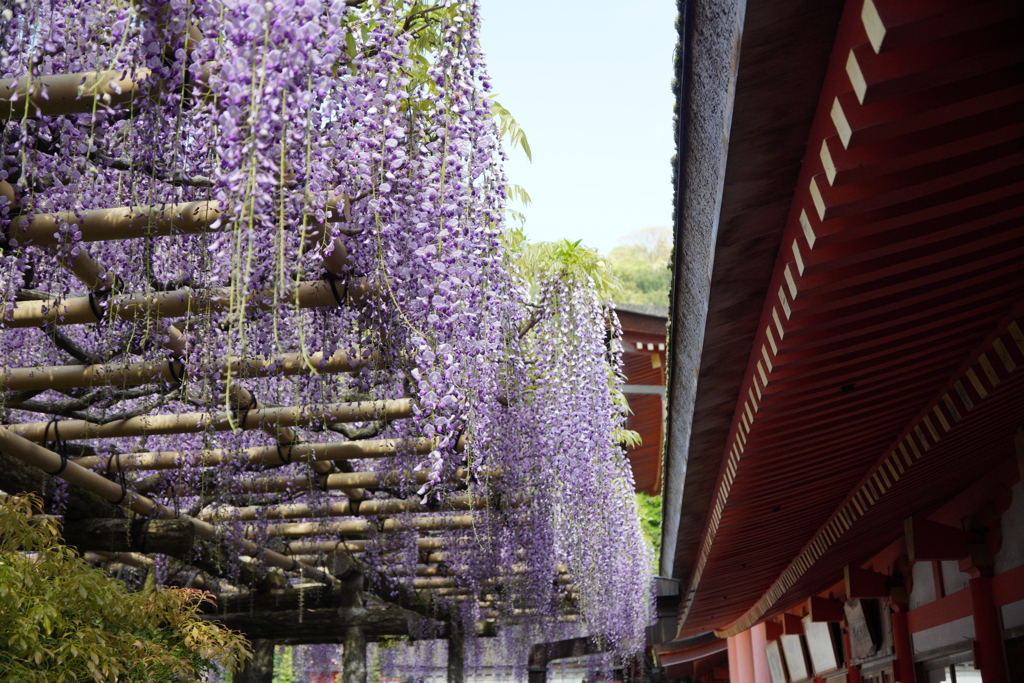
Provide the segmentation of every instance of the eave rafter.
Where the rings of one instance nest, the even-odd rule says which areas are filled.
[[[748,613],[736,622],[717,632],[722,637],[729,637],[750,628],[776,607],[792,587],[822,556],[843,539],[844,535],[876,506],[882,504],[891,497],[890,493],[905,475],[928,465],[933,450],[944,444],[960,424],[985,409],[989,398],[1005,382],[1020,375],[1019,371],[1024,365],[1024,314],[1019,309],[1015,316],[969,356],[971,360],[952,377],[938,397],[930,401],[904,429],[899,437],[856,487],[769,590]]]

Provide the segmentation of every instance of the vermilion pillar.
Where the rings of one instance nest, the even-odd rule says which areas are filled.
[[[737,648],[736,637],[732,636],[727,639],[728,664],[729,670],[729,679],[730,683],[739,683],[738,670],[738,652]]]
[[[765,650],[767,646],[767,635],[765,623],[762,623],[755,626],[751,629],[751,640],[754,665],[754,679],[755,683],[772,683]]]
[[[971,596],[976,639],[975,650],[978,660],[974,664],[980,670],[983,683],[1007,683],[1006,665],[999,616],[994,602],[990,577],[983,576],[969,580],[969,588]]]
[[[892,628],[895,651],[894,673],[897,683],[915,683],[912,642],[909,630],[907,613],[906,608],[892,612]]]
[[[754,672],[754,665],[751,633],[749,629],[739,634],[734,638],[737,646],[737,678],[731,680],[741,683],[755,683]]]
[[[844,646],[847,671],[847,683],[861,683],[860,670],[850,662],[852,650],[850,643],[850,638],[848,630],[844,627],[843,634],[843,642]]]

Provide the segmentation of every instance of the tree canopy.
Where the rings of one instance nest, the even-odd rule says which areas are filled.
[[[611,272],[620,284],[614,298],[620,303],[668,305],[671,276],[670,264],[672,253],[672,234],[668,228],[655,227],[635,230],[621,238],[622,245],[612,250],[607,256]]]
[[[29,496],[1,496],[0,501],[0,683],[42,683],[191,681],[218,667],[235,668],[247,655],[247,641],[240,635],[198,617],[199,604],[206,596],[197,590],[151,586],[132,593],[123,582],[109,579],[102,570],[91,567],[79,554],[62,543],[58,518],[40,514],[40,500]]]

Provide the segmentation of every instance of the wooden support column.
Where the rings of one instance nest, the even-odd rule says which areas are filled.
[[[267,639],[257,639],[252,641],[253,656],[240,671],[236,672],[233,677],[233,683],[272,683],[274,670],[274,641]]]
[[[843,637],[844,657],[847,670],[847,683],[861,683],[860,670],[851,663],[851,656],[852,651],[850,641],[850,636],[848,628],[844,622]]]
[[[768,643],[766,624],[762,623],[756,625],[750,630],[751,634],[751,643],[752,647],[754,683],[772,683],[766,653],[765,651]]]
[[[735,637],[735,641],[737,648],[737,668],[736,672],[730,672],[730,677],[732,681],[742,683],[755,683],[754,670],[754,664],[751,633],[749,629],[740,633]]]
[[[738,672],[739,667],[738,660],[738,645],[736,636],[731,636],[727,638],[728,676],[725,678],[731,683],[739,683]],[[716,679],[721,677],[716,675]]]
[[[976,639],[975,644],[975,667],[981,670],[982,683],[1007,683],[1008,679],[998,609],[994,602],[990,576],[979,576],[968,581],[972,605]]]
[[[448,683],[464,683],[465,677],[465,643],[462,624],[458,621],[451,624],[451,632],[448,639],[447,678]]]
[[[343,651],[343,666],[342,683],[367,683],[366,648],[366,635],[360,627],[347,627],[344,634]]]
[[[898,610],[894,610],[891,616],[893,638],[895,650],[894,675],[897,683],[915,683],[912,640],[910,636],[906,606],[901,606]]]

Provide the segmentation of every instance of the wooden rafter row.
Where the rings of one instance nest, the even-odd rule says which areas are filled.
[[[123,506],[142,516],[160,519],[182,519],[192,523],[196,536],[207,541],[219,541],[218,529],[210,524],[183,514],[177,514],[165,506],[135,492],[98,474],[63,459],[56,453],[20,437],[9,429],[0,427],[0,450],[9,455],[82,488],[118,505]],[[335,579],[322,571],[279,553],[263,548],[248,540],[243,540],[241,544],[242,553],[252,557],[257,557],[266,564],[290,571],[297,571],[308,578],[330,584]]]
[[[277,407],[243,411],[239,414],[224,412],[198,412],[141,416],[101,425],[83,420],[60,420],[56,429],[52,421],[15,424],[7,426],[9,430],[30,441],[41,442],[53,439],[57,428],[61,440],[95,439],[192,433],[208,431],[231,431],[237,429],[262,429],[268,427],[289,427],[344,422],[374,421],[380,419],[392,420],[411,416],[413,403],[411,398],[385,401],[369,401],[333,404],[316,407]]]

